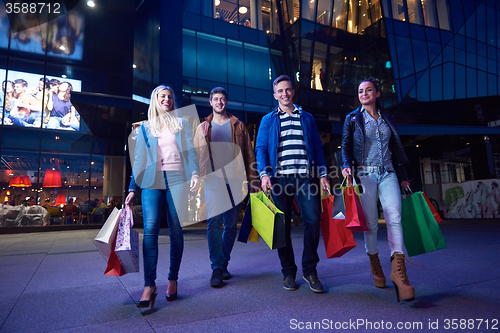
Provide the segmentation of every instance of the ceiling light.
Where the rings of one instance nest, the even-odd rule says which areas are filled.
[[[244,6],[242,6],[239,8],[239,12],[242,14],[246,14],[248,10],[248,8]]]
[[[133,68],[137,68],[138,67],[134,64],[133,63]]]
[[[62,45],[58,48],[63,51],[67,48],[63,45]]]
[[[63,74],[62,77],[63,78],[67,78],[67,75]]]
[[[91,0],[89,1],[87,1],[87,5],[90,7],[95,7],[95,2]]]
[[[220,0],[215,0],[215,6],[219,6],[220,4]]]

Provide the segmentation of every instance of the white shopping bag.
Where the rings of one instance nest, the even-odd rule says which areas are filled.
[[[125,273],[139,272],[139,235],[136,230],[132,229],[133,223],[133,214],[130,206],[126,205],[121,211],[117,233],[116,240],[115,252]]]
[[[115,239],[119,221],[120,214],[121,210],[120,210],[115,207],[99,232],[94,241],[97,246],[99,250],[104,256],[109,257]]]

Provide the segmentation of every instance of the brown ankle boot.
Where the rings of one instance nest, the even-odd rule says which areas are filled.
[[[370,261],[371,272],[373,277],[375,286],[379,288],[384,288],[386,284],[386,277],[385,277],[379,260],[378,253],[372,255],[368,254]]]
[[[403,254],[399,253],[395,253],[391,259],[392,263],[392,269],[390,277],[395,287],[398,302],[400,301],[400,297],[404,301],[412,301],[415,297],[415,292],[414,288],[410,284],[408,278],[406,274],[405,260],[407,260]]]

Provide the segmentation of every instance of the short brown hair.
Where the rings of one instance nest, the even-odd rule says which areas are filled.
[[[279,75],[273,82],[273,92],[275,87],[275,86],[281,82],[286,81],[290,82],[292,85],[292,90],[293,88],[293,83],[290,78],[289,76],[285,75]]]
[[[214,94],[220,94],[224,95],[225,99],[227,100],[228,98],[227,93],[225,89],[221,87],[216,87],[212,89],[210,93],[209,100],[211,100]]]

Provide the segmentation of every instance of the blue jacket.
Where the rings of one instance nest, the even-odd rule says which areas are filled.
[[[273,111],[267,114],[262,118],[256,140],[256,151],[257,167],[260,177],[267,175],[272,177],[277,175],[279,138],[280,136],[280,121],[278,113],[278,106]],[[312,115],[298,107],[305,145],[311,173],[314,177],[320,177],[327,176],[327,165],[324,157],[323,144],[319,135],[316,123]]]
[[[128,191],[135,191],[140,187],[141,189],[150,188],[165,189],[165,183],[163,179],[155,179],[157,172],[157,156],[158,138],[152,135],[147,121],[140,126],[135,147],[135,151],[132,169],[132,176]],[[175,134],[177,144],[180,148],[186,179],[189,183],[193,174],[199,174],[198,159],[193,143],[193,135],[191,127],[186,119],[180,118],[182,121],[182,129]]]

